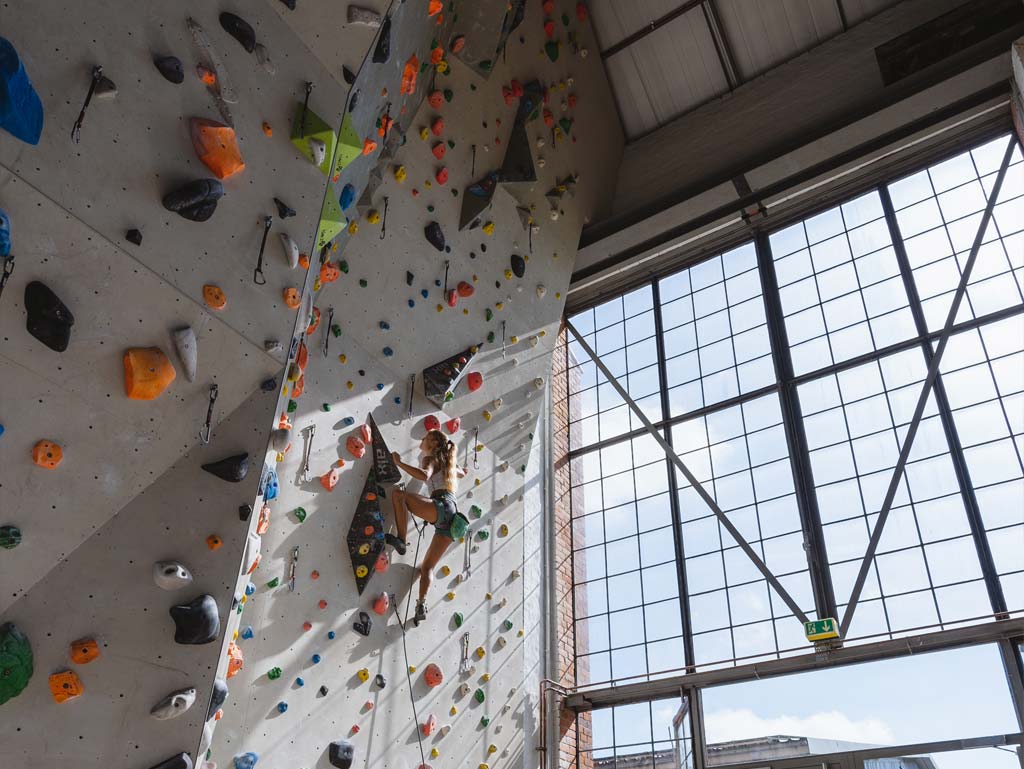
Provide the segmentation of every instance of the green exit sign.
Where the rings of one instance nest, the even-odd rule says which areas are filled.
[[[828,618],[821,620],[808,622],[804,623],[805,635],[808,641],[814,642],[839,638],[839,626],[836,620],[832,618]]]

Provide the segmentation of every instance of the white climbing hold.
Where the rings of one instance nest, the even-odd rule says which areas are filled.
[[[542,284],[538,284],[535,290],[538,298],[543,299],[547,291],[546,287]],[[531,345],[535,347],[536,342],[531,341]],[[534,339],[538,339],[535,336]]]
[[[280,237],[286,260],[290,268],[294,269],[298,266],[300,253],[298,245],[295,242],[287,233],[280,233]]]
[[[177,353],[184,369],[186,377],[189,382],[194,382],[196,378],[198,359],[197,339],[192,328],[187,326],[173,331],[173,339]]]
[[[506,461],[500,464],[497,468],[498,472],[506,472],[509,468],[509,463]]]
[[[451,728],[451,724],[447,724],[442,726],[439,730],[439,735],[442,737],[446,736],[450,732]]]
[[[533,380],[533,384],[536,390],[542,390],[545,384],[545,381],[543,377],[538,377]]]
[[[282,344],[277,340],[269,339],[264,341],[264,348],[266,352],[270,353],[279,352],[283,350]]]
[[[510,574],[510,579],[513,580],[518,579],[521,575],[520,571],[517,569],[513,569],[511,573]]]
[[[276,74],[276,68],[271,57],[268,49],[261,43],[257,43],[254,48],[254,52],[258,63],[268,74],[272,75]]]
[[[539,156],[537,159],[536,163],[539,168],[544,168],[546,165],[546,160],[543,156]]]
[[[152,572],[154,581],[159,588],[166,590],[176,590],[187,586],[192,583],[193,578],[189,570],[182,564],[176,561],[159,561],[154,564]]]
[[[497,410],[501,408],[503,404],[503,399],[499,397],[495,398],[492,404],[494,410]]]
[[[559,210],[556,208],[552,208],[549,212],[549,217],[551,221],[558,221],[560,214]]]
[[[253,531],[248,534],[243,565],[243,572],[250,575],[260,563],[262,540],[260,535]]]
[[[324,162],[326,155],[326,145],[322,140],[312,137],[308,139],[310,151],[312,156],[312,161],[314,165],[319,167]]]
[[[373,28],[377,28],[381,26],[381,15],[372,9],[349,4],[347,12],[347,20],[349,24],[355,24]]]
[[[194,704],[196,697],[196,688],[187,688],[172,693],[166,696],[151,709],[151,716],[159,720],[167,720],[175,718],[183,714]]]
[[[468,683],[462,683],[458,689],[458,694],[460,697],[468,695],[470,688]]]
[[[540,340],[540,336],[534,335],[529,338],[528,342],[530,347],[534,348],[538,346]]]

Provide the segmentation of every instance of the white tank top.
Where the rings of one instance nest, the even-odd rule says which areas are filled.
[[[432,472],[428,478],[427,483],[431,496],[432,496],[439,491],[448,491],[446,483],[444,472]]]

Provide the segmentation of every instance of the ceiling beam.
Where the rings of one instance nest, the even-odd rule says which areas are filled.
[[[719,17],[716,0],[705,0],[700,5],[721,66],[730,91],[734,89],[744,82],[740,75],[734,54]]]
[[[652,21],[640,29],[624,38],[601,52],[602,59],[607,59],[634,44],[648,35],[697,7],[702,4],[703,0],[687,0],[675,9]]]

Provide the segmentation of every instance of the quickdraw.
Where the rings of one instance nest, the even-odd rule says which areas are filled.
[[[269,216],[264,216],[263,221],[264,229],[258,257],[258,261],[253,276],[254,283],[258,285],[265,285],[267,282],[263,272],[263,266],[264,254],[267,240],[273,221],[273,217]]]
[[[309,463],[313,441],[315,434],[316,428],[315,424],[311,424],[305,431],[307,435],[304,448],[303,463],[303,482],[310,482],[309,472],[310,474]]]
[[[74,143],[78,144],[80,141],[81,130],[88,107],[99,83],[102,77],[102,66],[97,65],[93,67],[92,78],[88,92],[81,110],[71,132],[71,137]]]
[[[329,306],[327,322],[323,330],[323,342],[322,351],[323,357],[327,357],[329,353],[329,342],[332,334],[333,324],[334,310],[333,306]]]
[[[469,663],[469,657],[470,637],[468,631],[461,636],[461,654],[459,668],[460,675],[470,674],[471,670],[471,667]]]
[[[210,387],[208,408],[204,426],[200,433],[200,437],[203,444],[209,444],[211,439],[212,431],[212,422],[214,406],[219,393],[219,386],[215,383]]]

